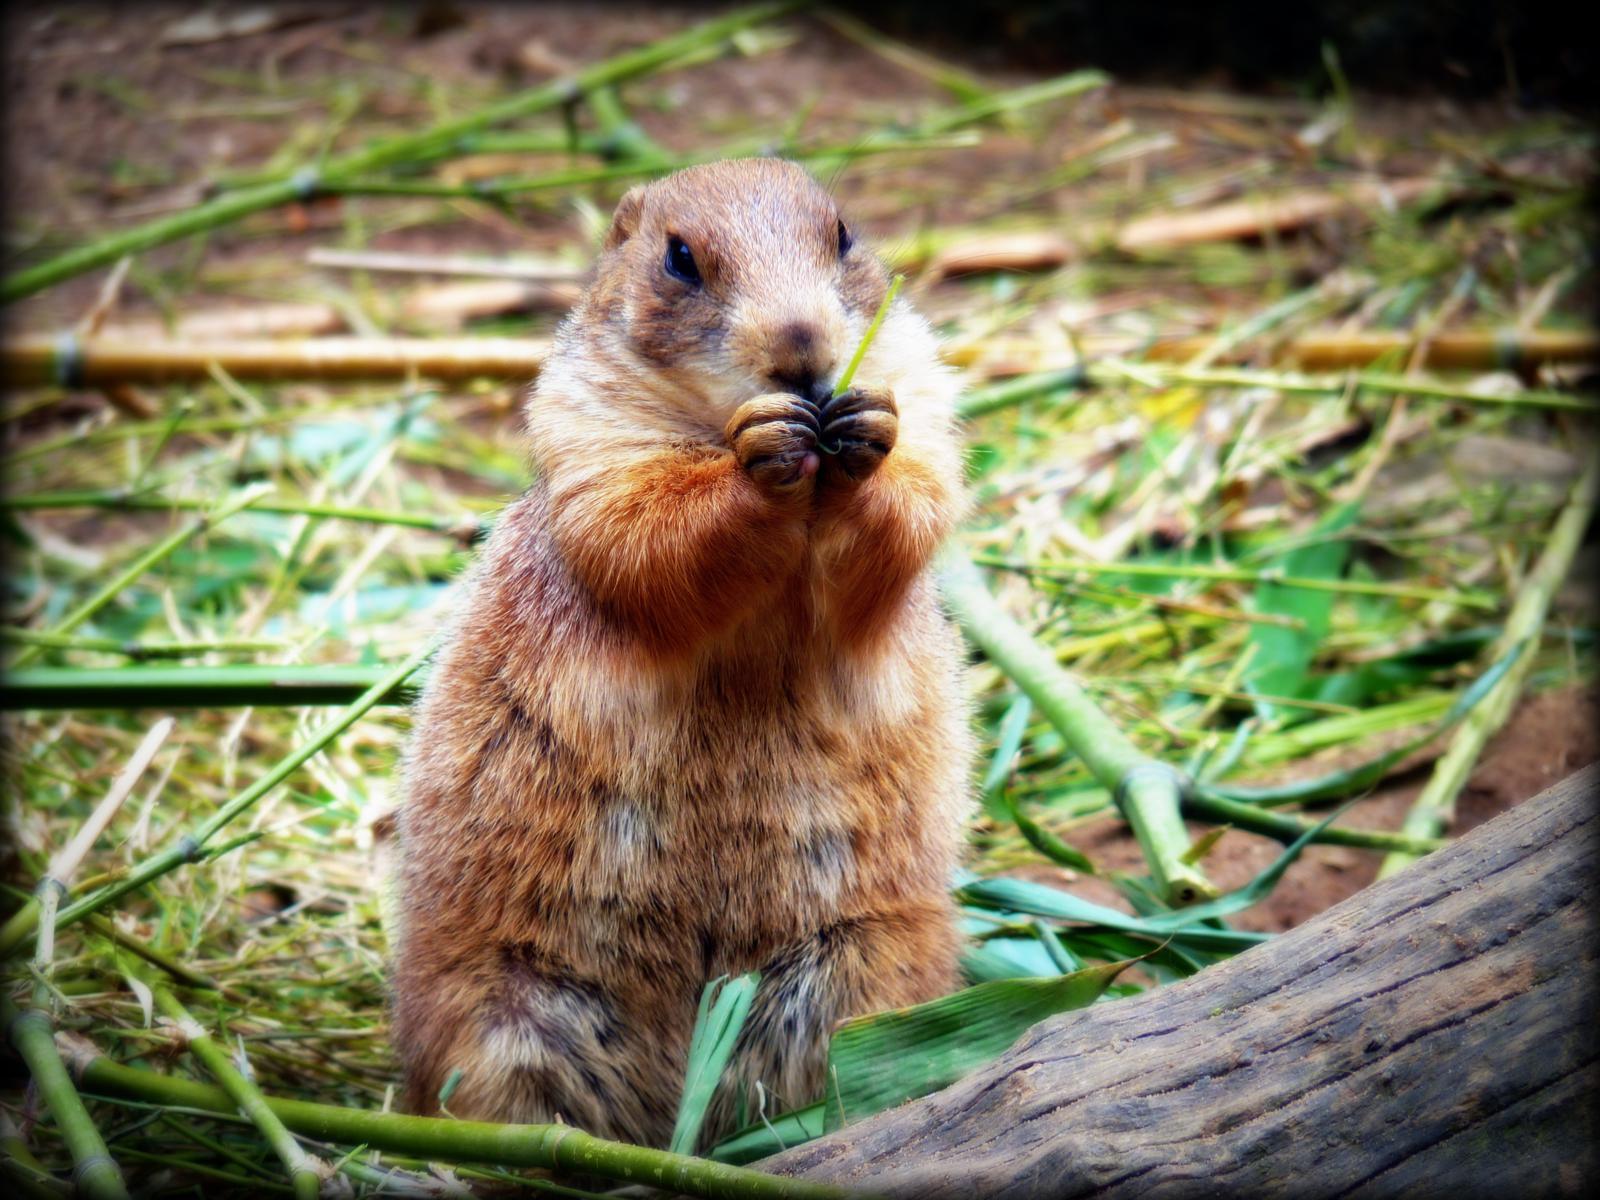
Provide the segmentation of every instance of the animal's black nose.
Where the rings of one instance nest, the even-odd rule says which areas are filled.
[[[826,389],[820,382],[819,334],[814,325],[798,321],[783,325],[772,338],[770,376],[781,389],[819,403],[826,397]]]
[[[828,398],[830,391],[816,375],[809,371],[795,373],[773,373],[772,379],[782,391],[803,397],[815,404],[821,404]]]

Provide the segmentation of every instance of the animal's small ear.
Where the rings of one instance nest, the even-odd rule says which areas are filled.
[[[638,185],[626,192],[619,202],[613,215],[612,222],[604,240],[603,249],[609,251],[622,244],[635,233],[642,210],[645,185]]]

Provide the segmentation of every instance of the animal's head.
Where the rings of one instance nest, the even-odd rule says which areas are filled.
[[[752,395],[783,390],[821,401],[845,366],[888,286],[886,270],[856,238],[831,195],[799,166],[779,159],[727,160],[690,168],[629,191],[617,206],[590,300],[595,310],[639,360],[709,408],[707,418],[723,417]]]

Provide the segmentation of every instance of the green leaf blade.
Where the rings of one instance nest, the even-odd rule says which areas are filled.
[[[731,979],[721,976],[707,984],[702,993],[689,1051],[684,1089],[669,1149],[674,1153],[694,1154],[708,1110],[750,1010],[760,978],[758,971]]]
[[[1294,618],[1298,625],[1259,624],[1252,627],[1250,638],[1252,656],[1246,682],[1253,691],[1273,696],[1298,697],[1308,685],[1308,673],[1317,651],[1329,632],[1335,593],[1263,582],[1256,587],[1253,606],[1257,613]],[[1271,564],[1283,575],[1291,578],[1335,580],[1341,576],[1350,554],[1349,540],[1332,537],[1290,550]],[[1314,533],[1322,535],[1336,534],[1352,524],[1360,513],[1360,502],[1350,502],[1335,509],[1318,522]],[[1262,700],[1257,706],[1263,718],[1270,720],[1282,716],[1274,705]]]
[[[1058,978],[1020,978],[988,982],[924,1004],[858,1018],[846,1023],[835,1034],[830,1045],[825,1130],[831,1132],[847,1123],[941,1089],[1005,1052],[1026,1030],[1046,1017],[1092,1004],[1133,960],[1093,966]]]

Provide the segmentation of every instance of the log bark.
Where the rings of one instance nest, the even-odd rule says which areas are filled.
[[[876,1194],[907,1197],[1260,1196],[1507,1196],[1573,1194],[1596,1179],[1597,1049],[1594,902],[1600,767],[1591,767],[1277,939],[1178,983],[1035,1025],[1002,1059],[956,1085],[766,1161],[766,1169],[856,1184]]]

